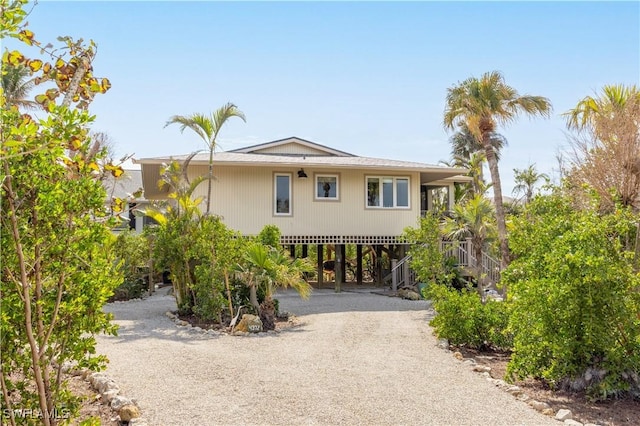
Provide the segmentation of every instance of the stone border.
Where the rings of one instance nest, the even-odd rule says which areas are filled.
[[[259,332],[250,332],[234,331],[232,332],[221,330],[204,329],[200,327],[191,325],[188,321],[182,320],[175,314],[170,311],[168,311],[164,314],[179,327],[184,328],[188,331],[197,333],[214,337],[225,335],[238,336],[247,336],[262,337],[280,334],[282,330],[271,330]]]
[[[119,386],[105,373],[101,372],[93,372],[87,369],[81,370],[75,369],[71,363],[65,363],[62,367],[62,372],[75,376],[81,376],[83,380],[89,382],[92,389],[98,393],[102,403],[110,407],[117,417],[116,420],[119,424],[135,426],[148,426],[147,421],[141,417],[141,411],[135,399],[131,399],[125,396],[120,394],[121,390]]]
[[[573,419],[573,413],[567,409],[559,409],[556,413],[550,405],[544,402],[538,401],[530,397],[518,386],[512,385],[501,379],[496,379],[490,376],[491,367],[478,364],[474,358],[464,358],[460,352],[456,351],[452,355],[465,366],[471,367],[472,371],[477,372],[488,381],[504,391],[511,394],[519,401],[525,402],[535,410],[553,418],[569,426],[601,426],[599,425],[590,423],[584,424]],[[448,339],[439,339],[437,345],[440,348],[448,352],[451,352]]]

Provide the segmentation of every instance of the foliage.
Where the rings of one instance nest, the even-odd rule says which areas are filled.
[[[569,129],[575,129],[579,132],[570,138],[570,168],[567,173],[574,197],[586,199],[589,203],[589,196],[585,197],[584,183],[597,192],[600,202],[600,208],[604,211],[612,211],[617,203],[633,207],[636,211],[640,211],[640,120],[640,90],[635,86],[605,86],[599,96],[595,98],[588,97],[583,100],[572,110],[566,113]]]
[[[78,367],[98,370],[104,366],[105,357],[95,355],[95,333],[115,333],[116,327],[110,324],[110,317],[101,308],[123,278],[116,266],[109,226],[115,222],[105,205],[105,192],[100,179],[106,173],[119,174],[122,169],[112,164],[99,165],[103,152],[96,148],[88,134],[93,118],[85,109],[95,94],[106,92],[108,84],[101,85],[90,73],[91,61],[95,55],[95,44],[85,46],[68,38],[62,38],[66,48],[54,52],[35,40],[33,33],[20,25],[25,14],[23,1],[2,2],[0,37],[14,37],[29,45],[41,47],[42,53],[51,57],[53,64],[37,59],[28,59],[19,51],[4,51],[1,68],[27,66],[37,83],[46,80],[53,81],[57,87],[35,97],[46,109],[45,118],[38,120],[19,112],[17,105],[9,105],[3,91],[1,98],[0,157],[2,274],[0,280],[0,333],[2,410],[12,414],[18,400],[21,408],[47,413],[64,410],[72,414],[77,409],[77,401],[67,389],[61,370],[64,362],[76,363]],[[56,425],[59,419],[44,415],[39,421],[46,425]],[[14,425],[28,420],[11,416],[5,421]],[[55,102],[60,94],[65,98],[59,105]]]
[[[250,303],[260,315],[265,329],[274,329],[275,306],[272,299],[277,287],[283,288],[292,287],[305,299],[311,295],[312,287],[304,279],[304,273],[313,271],[313,264],[307,259],[298,258],[292,259],[282,249],[264,244],[259,239],[248,244],[243,254],[243,260],[236,265],[236,274],[250,290]],[[273,235],[275,230],[279,235],[279,230],[270,226],[263,230],[265,235]],[[259,299],[259,292],[265,295],[261,302]]]
[[[179,124],[181,133],[188,128],[194,132],[203,139],[209,149],[207,202],[206,207],[206,214],[209,215],[211,207],[211,199],[213,175],[213,155],[217,145],[217,137],[224,124],[232,117],[237,117],[246,122],[244,114],[232,103],[227,103],[212,113],[208,116],[198,113],[187,116],[174,115],[166,122],[165,127],[171,124]]]
[[[145,291],[148,290],[148,270],[150,254],[148,237],[143,234],[138,234],[128,229],[119,233],[116,238],[113,248],[120,269],[123,275],[124,279],[123,283],[114,291],[114,296],[109,300],[127,300],[135,298],[140,298]]]
[[[494,239],[495,235],[494,209],[490,202],[485,198],[479,195],[477,195],[465,203],[456,205],[453,210],[450,217],[446,217],[442,225],[442,230],[447,238],[455,240],[463,240],[469,238],[474,248],[474,252],[468,255],[472,255],[475,262],[477,289],[482,298],[484,295],[482,263],[483,251],[487,250],[487,243]]]
[[[498,237],[500,243],[501,263],[502,269],[508,265],[510,256],[507,240],[506,220],[503,205],[502,189],[498,165],[498,159],[493,140],[497,126],[511,123],[522,113],[531,116],[540,115],[548,118],[551,110],[551,104],[548,99],[540,96],[521,95],[513,88],[505,83],[503,76],[500,72],[494,71],[483,74],[480,79],[472,77],[447,90],[446,107],[444,117],[444,124],[448,129],[461,128],[466,128],[471,135],[479,141],[484,151],[489,166],[493,188],[496,214]]]
[[[550,179],[548,175],[536,172],[535,164],[531,164],[526,168],[521,170],[513,168],[515,185],[513,189],[512,193],[516,195],[522,192],[523,194],[524,203],[527,204],[533,199],[535,187],[538,182],[542,180],[548,183]]]
[[[444,255],[441,249],[441,238],[442,236],[439,225],[438,217],[433,214],[429,213],[420,219],[419,228],[406,227],[403,237],[408,241],[413,243],[409,251],[412,258],[410,262],[410,266],[416,273],[417,278],[422,282],[427,283],[434,283],[438,282],[445,283],[450,282],[454,275],[445,268],[445,264]]]
[[[511,347],[512,342],[510,334],[506,332],[509,316],[507,303],[490,300],[485,304],[476,292],[466,289],[459,291],[443,285],[431,285],[426,291],[425,297],[433,301],[433,305],[437,314],[430,323],[439,338],[445,338],[455,345],[463,345],[473,348],[483,349],[494,348],[507,349]]]
[[[633,246],[638,218],[627,209],[618,208],[610,214],[600,214],[594,209],[576,210],[571,200],[559,194],[535,198],[527,208],[524,216],[515,219],[511,242],[516,259],[503,274],[503,278],[511,287],[510,297],[513,308],[509,327],[514,335],[514,353],[507,372],[514,377],[530,377],[542,378],[554,385],[568,384],[573,389],[587,388],[592,396],[600,399],[634,387],[640,392],[636,378],[640,370],[640,277],[633,267]]]
[[[271,247],[278,248],[280,247],[280,241],[281,233],[279,229],[276,225],[266,225],[260,232],[257,237],[257,239],[260,243]]]

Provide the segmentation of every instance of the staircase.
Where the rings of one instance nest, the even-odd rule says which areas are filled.
[[[476,266],[476,260],[471,240],[465,240],[461,241],[441,241],[440,247],[446,257],[454,257],[457,261],[457,265],[471,275]],[[390,279],[392,291],[405,286],[412,286],[416,284],[417,280],[415,272],[409,266],[411,256],[409,255],[397,261],[392,267],[391,272],[386,278],[386,284]],[[481,262],[482,272],[484,276],[485,280],[483,284],[485,288],[500,281],[500,262],[483,251]]]

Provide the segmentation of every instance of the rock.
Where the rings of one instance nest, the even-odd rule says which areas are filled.
[[[527,402],[531,399],[527,394],[523,393],[522,393],[518,395],[517,398],[520,401]]]
[[[235,328],[235,331],[240,332],[249,332],[254,333],[261,332],[263,328],[262,327],[262,323],[261,319],[257,316],[249,314],[244,314],[241,320]]]
[[[547,403],[535,400],[531,400],[527,402],[531,407],[538,411],[542,412],[546,409],[550,409],[551,407]]]
[[[583,426],[583,423],[576,421],[572,419],[568,419],[564,421],[565,426],[566,425],[573,426]]]
[[[559,409],[555,416],[556,421],[557,420],[562,421],[570,419],[572,419],[572,413],[570,410],[566,409]]]
[[[197,326],[192,329],[197,332],[201,332],[204,330],[200,327]]]
[[[139,418],[135,418],[130,421],[129,422],[129,426],[148,426],[148,424],[145,419]]]
[[[175,314],[171,313],[173,312],[167,311],[165,314],[168,318],[173,319],[177,318],[176,317]]]
[[[507,392],[517,397],[518,396],[521,394],[522,394],[522,389],[517,386],[511,386],[505,390],[507,391]]]
[[[103,403],[109,405],[112,400],[118,395],[120,391],[118,390],[109,390],[101,394],[101,399]]]
[[[398,296],[404,299],[411,300],[420,300],[421,298],[419,294],[415,291],[408,289],[402,289],[398,290]]]
[[[474,366],[476,365],[475,360],[471,359],[464,359],[463,362],[464,365],[470,366]]]
[[[123,422],[128,422],[133,419],[136,418],[140,417],[140,410],[134,405],[125,405],[118,410],[118,413],[120,417]]]
[[[449,341],[446,339],[442,338],[438,340],[437,346],[442,349],[447,350],[449,350]]]
[[[91,385],[95,387],[95,381],[99,378],[103,378],[107,376],[103,373],[93,373],[89,375],[89,381]]]
[[[483,372],[491,373],[491,367],[483,365],[476,365],[473,367],[473,371],[484,373]]]
[[[118,411],[123,407],[126,405],[134,405],[132,401],[128,398],[121,395],[117,395],[111,400],[110,405],[113,410]]]
[[[85,369],[82,374],[82,379],[87,381],[89,380],[89,376],[92,374],[91,370]]]
[[[588,424],[584,424],[584,426],[599,426],[601,425],[590,423],[586,423]]]
[[[549,416],[554,416],[555,413],[553,409],[551,408],[546,408],[542,410],[542,414]]]
[[[464,359],[463,355],[459,352],[454,352],[453,356],[457,359],[461,361]]]
[[[103,393],[113,390],[118,390],[119,392],[119,387],[113,380],[105,378],[106,379],[101,379],[96,381],[97,385],[96,387],[98,391],[98,392]]]

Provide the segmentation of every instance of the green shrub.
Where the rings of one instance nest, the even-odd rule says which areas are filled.
[[[425,296],[433,301],[436,315],[430,323],[438,337],[448,339],[451,344],[462,345],[473,348],[482,349],[494,348],[498,349],[509,349],[513,343],[511,337],[506,331],[509,315],[506,303],[490,300],[483,304],[477,292],[467,289],[457,290],[444,285],[434,284],[425,289]]]
[[[115,289],[114,294],[109,301],[120,300],[128,300],[141,297],[144,292],[148,290],[148,266],[150,254],[148,240],[144,234],[138,234],[130,230],[126,230],[117,235],[114,245],[114,249],[117,259],[119,267],[123,274],[124,278],[123,282],[119,287]]]
[[[590,210],[577,211],[567,199],[555,195],[535,200],[522,217],[515,219],[510,242],[515,259],[503,274],[503,280],[510,289],[509,296],[513,304],[513,313],[510,320],[510,329],[514,334],[514,351],[507,373],[516,378],[534,377],[544,379],[553,385],[578,391],[586,390],[592,397],[599,399],[629,391],[640,395],[638,376],[640,369],[640,277],[633,267],[633,247],[637,218],[624,209],[606,215]]]

